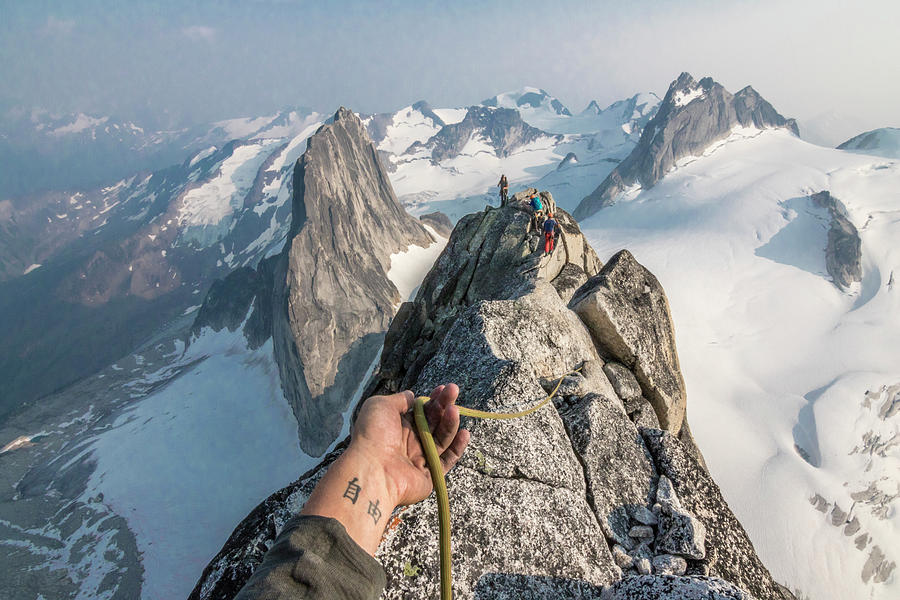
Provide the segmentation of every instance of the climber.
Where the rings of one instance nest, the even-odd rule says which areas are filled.
[[[388,396],[374,396],[365,401],[353,426],[350,444],[330,466],[313,490],[300,513],[289,520],[235,600],[294,598],[299,600],[350,599],[378,599],[387,583],[384,569],[374,556],[395,507],[418,503],[432,492],[432,481],[415,428],[411,410],[415,402],[413,392],[406,391]],[[459,409],[454,405],[460,390],[454,383],[436,387],[424,408],[445,475],[461,457],[469,440],[469,431],[459,428]]]
[[[540,197],[533,193],[530,197],[530,204],[533,210],[532,221],[532,226],[535,231],[539,230],[543,221],[543,205]]]
[[[555,239],[559,235],[558,230],[559,228],[558,223],[554,218],[552,213],[548,213],[548,217],[543,224],[543,229],[545,240],[544,254],[546,255],[552,253],[555,247]]]
[[[501,200],[501,206],[505,206],[508,201],[508,181],[506,175],[502,173],[498,186],[500,189],[499,193]]]

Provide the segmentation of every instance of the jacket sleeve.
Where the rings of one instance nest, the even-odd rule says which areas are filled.
[[[286,525],[266,554],[262,562],[234,600],[325,600],[375,600],[381,595],[386,583],[385,573],[381,564],[351,539],[341,523],[334,519],[316,516],[294,516]]]

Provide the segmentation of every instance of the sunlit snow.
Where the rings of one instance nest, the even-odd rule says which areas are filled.
[[[672,100],[675,106],[683,106],[688,104],[695,99],[703,97],[703,88],[699,87],[699,86],[687,91],[679,90],[673,96]]]
[[[440,131],[441,125],[414,108],[410,106],[400,110],[394,116],[391,123],[386,127],[386,135],[377,148],[395,154],[400,154],[415,142],[424,142]]]
[[[410,300],[413,296],[424,278],[446,245],[447,239],[440,236],[430,227],[426,225],[426,229],[430,232],[435,240],[429,247],[409,246],[406,250],[390,255],[391,266],[387,274],[388,278],[398,290],[402,301]]]
[[[89,447],[97,464],[84,493],[85,499],[102,492],[105,504],[127,520],[129,528],[135,533],[145,572],[142,598],[186,598],[206,564],[220,548],[233,529],[259,501],[312,466],[317,461],[299,450],[296,420],[282,394],[278,372],[272,356],[271,340],[257,350],[248,350],[242,331],[206,332],[191,345],[180,362],[203,361],[124,412],[109,429],[96,435]],[[159,377],[171,376],[169,367]],[[151,373],[143,384],[153,384]]]
[[[241,207],[246,196],[255,180],[260,167],[278,141],[274,140],[261,140],[238,146],[229,157],[222,162],[215,177],[197,187],[190,190],[183,196],[178,213],[179,223],[188,229],[182,234],[185,238],[198,239],[205,245],[215,242],[225,234],[230,223],[233,212]],[[189,228],[210,228],[211,232],[198,233]]]
[[[896,495],[900,472],[900,460],[895,449],[865,472],[871,457],[859,450],[868,431],[884,440],[900,437],[900,419],[885,420],[863,403],[868,393],[900,382],[900,294],[890,283],[894,270],[900,271],[900,200],[900,163],[813,146],[782,130],[767,130],[750,137],[736,136],[700,157],[683,163],[652,188],[602,211],[581,224],[602,260],[626,247],[662,281],[671,305],[688,396],[690,425],[715,477],[767,566],[778,580],[816,600],[832,598],[896,598],[900,593],[897,572],[887,584],[863,584],[863,567],[877,545],[890,561],[900,562],[900,523],[894,499],[886,515],[876,516],[876,507],[854,499],[873,482]],[[845,204],[862,240],[863,280],[855,293],[840,292],[825,273],[826,215],[811,205],[808,194],[826,189]],[[861,524],[855,536],[843,533],[844,521],[831,511],[835,504]],[[827,514],[817,511],[810,501],[818,493],[828,504]],[[853,541],[864,532],[870,534],[868,545],[859,551]]]

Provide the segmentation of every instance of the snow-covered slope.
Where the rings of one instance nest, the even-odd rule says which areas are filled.
[[[6,217],[0,227],[0,275],[12,274],[0,298],[0,325],[6,341],[0,349],[0,415],[93,373],[134,349],[136,345],[200,300],[213,280],[244,264],[253,266],[265,256],[280,251],[290,224],[290,195],[294,162],[305,149],[305,141],[326,118],[322,115],[298,115],[293,113],[252,125],[260,137],[208,147],[182,158],[181,164],[147,174],[137,175],[95,191],[46,194],[38,200],[26,198],[0,203]]]
[[[900,128],[895,128],[887,127],[865,132],[858,135],[844,142],[838,146],[838,149],[890,158],[900,158]]]
[[[448,123],[424,102],[419,102],[393,113],[375,115],[363,118],[363,122],[366,126],[369,134],[376,143],[378,149],[391,154],[402,154],[413,144],[417,142],[423,143],[439,132],[442,127]],[[462,113],[457,120],[450,111],[445,111],[445,116],[455,123],[462,120],[467,110],[462,109]]]
[[[436,209],[448,215],[454,221],[464,214],[498,201],[496,184],[501,174],[507,174],[512,191],[540,180],[541,187],[558,194],[582,197],[591,191],[635,145],[646,122],[655,114],[660,99],[654,94],[639,94],[613,104],[605,109],[587,110],[575,117],[554,97],[537,87],[500,94],[471,109],[483,112],[485,108],[515,109],[524,123],[546,134],[531,136],[528,142],[508,150],[492,143],[499,133],[496,127],[476,127],[457,153],[436,160],[429,139],[448,136],[445,127],[454,127],[465,119],[470,109],[435,109],[420,101],[395,113],[366,117],[365,122],[380,151],[385,151],[392,183],[401,200],[414,215]],[[565,175],[557,172],[557,166],[568,170]]]
[[[894,566],[900,558],[900,518],[898,514],[900,403],[900,278],[900,196],[900,162],[813,146],[782,130],[743,130],[699,156],[683,160],[653,188],[622,199],[581,224],[602,260],[625,246],[659,277],[669,296],[686,383],[691,427],[715,477],[763,559],[778,580],[814,600],[837,598],[896,598],[900,593],[900,579]],[[843,202],[862,239],[863,281],[852,293],[841,292],[828,278],[824,263],[829,221],[807,196],[824,189]]]
[[[299,108],[286,110],[267,116],[238,118],[180,128],[160,128],[108,115],[78,113],[72,114],[56,114],[37,109],[27,112],[14,110],[0,115],[0,197],[19,196],[52,190],[85,189],[133,175],[137,172],[158,170],[180,162],[188,155],[211,146],[221,147],[232,140],[290,138],[296,136],[314,120],[322,120],[312,110]]]
[[[518,110],[525,121],[534,126],[540,128],[540,124],[547,122],[553,122],[558,116],[572,116],[571,112],[563,105],[561,101],[542,89],[526,86],[518,90],[501,93],[491,98],[482,101],[481,105],[490,107],[509,108]]]
[[[137,542],[144,573],[141,598],[185,598],[199,573],[238,520],[263,496],[312,466],[315,462],[300,450],[290,408],[284,400],[270,342],[255,350],[248,349],[242,332],[217,332],[206,331],[175,364],[193,366],[173,379],[174,364],[142,378],[147,386],[167,381],[167,386],[132,405],[105,428],[89,438],[83,447],[95,465],[79,501],[86,503],[102,494],[104,509],[124,517]],[[97,554],[91,562],[102,563],[105,557]]]

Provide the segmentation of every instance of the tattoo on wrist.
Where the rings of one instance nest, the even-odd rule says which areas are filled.
[[[376,500],[374,503],[370,501],[369,504],[368,513],[373,519],[375,524],[377,524],[383,514],[379,508],[379,500]]]
[[[343,495],[344,498],[348,498],[351,502],[351,503],[355,505],[362,487],[357,483],[358,479],[355,477],[349,481],[346,489]]]
[[[361,491],[361,487],[358,482],[358,478],[356,477],[348,481],[347,487],[344,492],[342,497],[348,499],[351,503],[355,505],[359,497]],[[379,506],[380,500],[376,499],[374,502],[370,501],[368,507],[367,514],[372,517],[375,524],[379,522],[382,516],[382,512]]]

